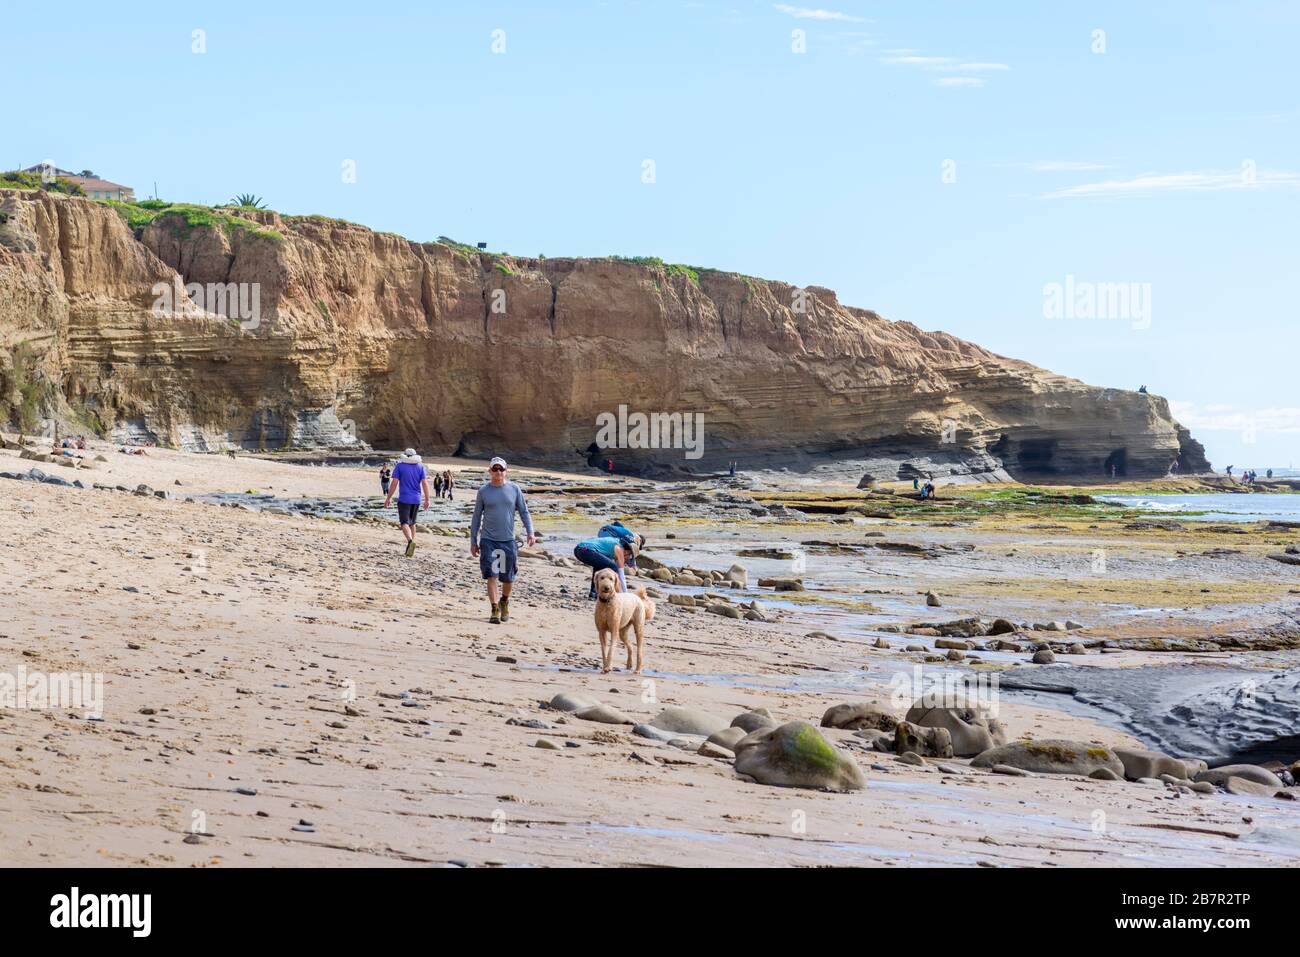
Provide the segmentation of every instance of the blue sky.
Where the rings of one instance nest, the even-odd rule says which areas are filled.
[[[521,2],[136,3],[108,8],[72,0],[53,18],[30,4],[7,10],[0,48],[5,74],[31,105],[9,110],[0,131],[0,166],[54,161],[176,200],[214,202],[252,191],[283,212],[337,216],[424,241],[443,235],[522,255],[645,255],[837,289],[842,301],[947,332],[1094,384],[1149,390],[1168,397],[1219,466],[1300,466],[1300,400],[1295,394],[1300,296],[1300,5],[1282,0],[1143,2],[836,0],[807,4],[700,0]],[[1136,284],[1150,294],[1146,316],[1048,318],[1044,287],[1074,283]],[[356,182],[343,183],[343,161],[356,162]],[[192,52],[199,29],[207,52]]]

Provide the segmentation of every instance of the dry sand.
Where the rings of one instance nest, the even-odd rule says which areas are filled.
[[[815,676],[862,669],[864,656],[895,654],[804,637],[804,627],[731,621],[662,604],[648,637],[648,675],[602,674],[583,573],[523,559],[509,624],[490,626],[478,572],[464,539],[423,535],[415,559],[402,558],[397,528],[264,514],[119,492],[0,481],[0,579],[6,586],[0,630],[0,671],[103,673],[103,721],[60,709],[0,711],[0,842],[11,865],[343,865],[467,863],[473,865],[1294,865],[1300,849],[1283,836],[1296,817],[1281,801],[1224,795],[1171,797],[1165,789],[1065,777],[1012,778],[954,766],[961,774],[899,764],[892,756],[852,750],[868,779],[866,790],[845,794],[774,788],[738,779],[726,763],[538,707],[559,691],[583,692],[644,721],[672,703],[729,716],[761,705],[781,719],[818,721],[824,709],[852,696],[815,690]],[[181,495],[247,489],[326,496],[363,494],[378,486],[372,473],[154,450],[137,459],[105,451],[108,462],[89,474],[44,466],[52,474],[132,488],[140,482]],[[1003,702],[1010,733],[1133,745],[1128,736],[1078,716]],[[23,471],[32,464],[4,451],[0,470]],[[507,723],[512,718],[546,722],[544,731]],[[560,744],[559,751],[533,747],[541,736]]]

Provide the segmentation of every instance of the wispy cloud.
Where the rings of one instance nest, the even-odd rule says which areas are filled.
[[[776,10],[798,19],[807,19],[827,21],[864,22],[864,18],[833,10],[798,7],[785,4],[773,4]]]
[[[1300,407],[1265,407],[1254,409],[1245,409],[1223,404],[1203,404],[1174,400],[1170,400],[1170,409],[1175,419],[1182,425],[1192,430],[1207,431],[1230,431],[1248,433],[1278,433],[1291,434],[1300,433]]]
[[[986,81],[982,75],[1011,70],[1010,66],[1001,62],[967,61],[947,56],[925,55],[912,50],[895,50],[880,59],[885,64],[911,67],[939,74],[933,81],[936,85],[944,87],[983,87]]]
[[[1170,192],[1210,192],[1230,190],[1289,190],[1300,189],[1300,173],[1282,170],[1256,170],[1249,173],[1242,169],[1225,171],[1200,171],[1177,173],[1146,173],[1127,179],[1113,179],[1067,187],[1043,193],[1040,198],[1048,199],[1071,198],[1104,198],[1109,199],[1146,196]]]

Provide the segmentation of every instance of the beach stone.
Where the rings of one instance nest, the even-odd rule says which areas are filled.
[[[1236,764],[1209,769],[1196,774],[1194,780],[1199,782],[1204,781],[1223,788],[1230,777],[1237,777],[1278,790],[1284,786],[1278,776],[1264,768],[1255,765],[1241,764]]]
[[[938,638],[934,643],[935,647],[940,649],[969,650],[972,646],[970,642],[963,640],[948,638]]]
[[[1124,779],[1108,767],[1099,767],[1090,773],[1088,777],[1096,780],[1113,781],[1119,781]]]
[[[854,732],[854,736],[866,740],[870,748],[882,752],[893,752],[894,732],[875,728],[866,728]]]
[[[854,702],[832,706],[823,715],[820,722],[822,727],[852,730],[867,729],[876,729],[892,731],[898,723],[897,717],[879,705],[871,702]]]
[[[769,715],[756,712],[747,712],[736,716],[731,723],[731,727],[742,729],[748,734],[760,729],[770,727],[776,727],[778,723]]]
[[[1054,663],[1056,659],[1054,653],[1049,649],[1042,649],[1034,653],[1032,659],[1032,663],[1044,665]]]
[[[695,603],[694,596],[677,593],[671,593],[668,598],[669,603],[676,606],[687,606],[694,607]]]
[[[1027,771],[1044,773],[1089,775],[1098,768],[1105,767],[1117,775],[1123,775],[1124,766],[1109,748],[1082,742],[1059,739],[1019,741],[993,748],[978,755],[971,762],[972,767],[991,767],[998,764],[1016,767]]]
[[[702,756],[720,759],[733,759],[735,756],[734,752],[722,746],[707,741],[700,745],[696,752]]]
[[[734,752],[734,746],[751,732],[741,727],[732,726],[713,733],[707,738],[708,742]]]
[[[842,791],[862,789],[866,782],[860,768],[853,760],[828,742],[810,723],[796,721],[774,728],[761,729],[745,737],[736,746],[735,771],[760,783],[777,786],[812,788]]]
[[[801,579],[785,577],[760,578],[758,584],[762,587],[770,587],[777,591],[782,591],[799,592],[805,590]]]
[[[1197,774],[1208,769],[1208,762],[1200,758],[1183,758],[1179,759],[1186,769],[1188,778],[1194,779]]]
[[[575,713],[576,718],[601,723],[631,725],[636,723],[633,720],[616,708],[602,704],[596,704]]]
[[[1224,790],[1233,795],[1272,797],[1281,790],[1240,776],[1233,775],[1227,778],[1223,785]]]
[[[681,738],[681,734],[677,732],[663,730],[644,723],[639,723],[634,725],[632,733],[637,736],[661,742],[670,743]]]
[[[890,649],[891,646],[889,641],[883,637],[877,637],[873,643],[873,647],[884,650]]]
[[[997,618],[988,627],[986,634],[990,636],[995,636],[1014,633],[1018,630],[1013,623],[1004,618]]]
[[[719,602],[710,604],[706,608],[707,612],[734,619],[741,619],[743,616],[741,610],[732,605]]]
[[[600,703],[596,700],[568,692],[562,692],[555,695],[549,702],[549,708],[568,713],[573,713],[593,707]]]
[[[949,733],[945,728],[935,727],[923,727],[904,721],[896,725],[893,749],[898,754],[913,752],[922,755],[944,758],[950,758],[954,756],[952,741]]]
[[[971,757],[1007,742],[1006,726],[999,720],[990,716],[986,708],[973,705],[954,707],[928,707],[921,703],[913,705],[905,715],[905,720],[920,727],[943,728],[949,733],[953,754],[960,757]]]
[[[555,750],[561,750],[560,746],[555,742],[546,738],[538,738],[535,742],[533,746],[538,749]]]
[[[1167,774],[1179,780],[1186,780],[1188,776],[1185,764],[1179,760],[1158,752],[1137,749],[1115,748],[1114,753],[1124,766],[1124,776],[1131,780],[1143,778],[1157,778]]]
[[[917,766],[924,766],[925,762],[922,756],[912,751],[907,751],[897,756],[897,761],[900,763]]]
[[[1002,764],[994,764],[991,768],[992,773],[1009,776],[1024,777],[1029,777],[1030,773],[1022,769],[1008,765]]]
[[[1215,786],[1209,782],[1205,781],[1199,781],[1191,784],[1190,787],[1193,792],[1204,794],[1214,794],[1216,790]]]
[[[726,580],[736,583],[742,588],[747,587],[747,570],[743,565],[737,564],[733,564],[725,574]]]
[[[682,734],[694,734],[706,737],[727,727],[729,723],[725,719],[694,709],[677,706],[666,707],[648,723],[657,728]]]
[[[939,597],[932,591],[927,591],[925,595],[926,604],[930,607],[941,607],[942,603]]]
[[[914,644],[910,644],[905,647],[905,651],[910,652],[923,652],[927,650],[924,645]]]
[[[965,657],[965,652],[955,649],[951,649],[946,652],[946,659],[949,661],[962,661]]]

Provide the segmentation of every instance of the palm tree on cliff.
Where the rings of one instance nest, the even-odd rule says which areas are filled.
[[[267,206],[262,198],[250,193],[239,194],[230,200],[228,205],[240,208],[263,209]]]

